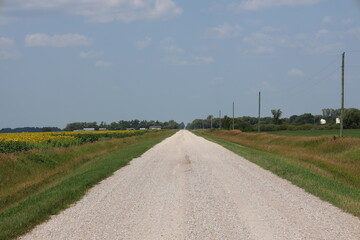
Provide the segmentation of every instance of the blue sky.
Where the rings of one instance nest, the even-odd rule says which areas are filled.
[[[346,51],[345,85],[346,89],[345,106],[360,108],[360,0],[221,0],[217,1],[135,0],[4,0],[0,3],[0,127],[49,126],[65,127],[66,123],[81,121],[109,122],[132,119],[189,122],[196,118],[205,118],[210,114],[217,116],[221,109],[222,114],[232,115],[232,102],[235,101],[235,116],[257,116],[258,92],[262,91],[262,116],[271,116],[270,109],[281,109],[285,117],[306,113],[321,114],[321,108],[340,108],[341,53]]]

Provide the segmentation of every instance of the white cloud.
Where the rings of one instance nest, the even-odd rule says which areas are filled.
[[[241,27],[238,25],[233,25],[226,23],[223,24],[212,28],[209,28],[206,32],[206,38],[221,39],[231,38],[240,36],[241,34]]]
[[[269,32],[264,28],[260,31],[251,33],[248,35],[244,36],[242,40],[245,44],[249,45],[248,52],[259,53],[271,53],[278,49],[285,48],[294,48],[302,50],[309,54],[321,54],[328,53],[341,52],[341,48],[345,46],[342,44],[343,40],[343,35],[338,32],[333,32],[326,29],[322,29],[312,34],[303,34],[301,33],[293,35],[288,35],[284,33],[275,31]],[[348,34],[351,34],[360,38],[360,28],[355,28],[347,31]]]
[[[322,19],[322,23],[326,24],[327,23],[331,23],[332,22],[332,18],[330,16],[326,16]]]
[[[338,42],[327,43],[325,42],[315,42],[308,45],[306,49],[309,54],[323,54],[332,52],[333,53],[337,53],[341,52],[344,48],[344,46],[342,43]]]
[[[300,6],[313,5],[321,1],[322,0],[246,0],[239,3],[235,3],[235,2],[229,4],[228,7],[229,9],[239,11],[255,11],[268,8],[286,6]]]
[[[149,46],[152,40],[151,38],[147,36],[147,37],[144,38],[146,39],[140,40],[135,42],[135,46],[140,49],[141,49],[145,48]]]
[[[46,34],[40,33],[36,33],[38,34],[33,34],[27,35],[25,39],[25,43],[27,47],[61,47],[82,46],[86,46],[91,45],[92,41],[92,40],[87,37],[83,35],[77,34],[72,34],[56,35],[50,36]]]
[[[290,76],[297,77],[301,77],[305,75],[303,71],[297,68],[293,68],[291,69],[286,73]]]
[[[177,46],[174,39],[170,37],[168,37],[160,42],[160,45],[161,49],[165,51],[169,56],[163,58],[162,61],[168,64],[175,65],[200,65],[209,64],[215,61],[214,57],[208,56],[190,56],[186,54],[184,49]]]
[[[250,44],[258,45],[261,43],[267,43],[271,44],[278,43],[286,41],[285,38],[277,35],[272,35],[267,33],[261,32],[254,32],[249,35],[244,37],[243,40],[243,42]]]
[[[88,59],[92,59],[102,55],[102,52],[92,51],[82,51],[82,53],[81,51],[79,55],[80,57],[81,58]]]
[[[0,47],[3,48],[8,48],[13,46],[14,42],[12,39],[4,37],[0,37]]]
[[[176,47],[175,40],[173,38],[169,37],[161,41],[160,46],[161,44],[161,48],[167,52],[171,53],[180,54],[184,53],[184,50],[181,48],[177,46]]]
[[[297,41],[292,41],[292,39],[288,36],[280,34],[277,32],[270,32],[272,33],[266,32],[261,31],[259,32],[254,32],[244,37],[243,37],[242,41],[247,44],[252,46],[256,49],[250,51],[257,53],[270,53],[274,52],[275,47],[281,47],[279,48],[289,47],[293,47],[293,46],[296,42]]]
[[[86,17],[90,21],[103,23],[116,21],[127,22],[142,20],[147,20],[166,19],[174,17],[182,13],[182,9],[176,5],[176,3],[172,0],[76,0],[25,0],[27,1],[19,0],[13,0],[13,4],[16,8],[20,8],[31,11],[32,10],[42,10],[47,11],[51,10],[56,11],[65,12],[73,15]]]
[[[320,30],[315,34],[316,38],[317,39],[326,35],[330,32],[329,31],[325,29],[322,29]]]
[[[100,60],[96,62],[95,65],[96,67],[100,67],[105,68],[114,66],[113,65],[113,63],[108,61],[106,61]]]
[[[200,65],[209,64],[215,62],[215,60],[213,57],[209,56],[204,56],[206,57],[200,56],[171,56],[173,57],[169,57],[163,58],[163,61],[169,64],[174,65]]]

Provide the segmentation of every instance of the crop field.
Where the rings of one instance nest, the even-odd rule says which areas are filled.
[[[324,136],[329,135],[338,137],[339,135],[339,129],[331,129],[329,130],[309,130],[289,131],[279,131],[268,132],[266,133],[270,134],[285,136]],[[343,133],[345,137],[353,137],[360,138],[360,129],[344,129],[344,131]]]
[[[148,130],[129,130],[125,131],[90,131],[68,132],[46,132],[24,133],[4,133],[0,134],[0,153],[10,153],[15,152],[26,151],[32,149],[43,149],[55,147],[67,147],[76,145],[80,145],[89,142],[94,142],[103,139],[120,138],[141,135],[150,131]]]

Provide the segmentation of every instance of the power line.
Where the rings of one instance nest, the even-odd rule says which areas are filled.
[[[309,90],[318,85],[326,80],[330,79],[328,77],[335,73],[335,72],[339,71],[340,67],[336,68],[332,71],[318,80],[319,81],[313,82],[313,84],[303,87],[305,88],[299,89],[298,90],[298,91],[292,94],[292,96],[297,95],[301,93],[303,93]]]
[[[317,75],[319,75],[326,70],[336,62],[338,61],[339,57],[339,55],[336,55],[336,58],[333,59],[327,64],[317,72],[311,75],[310,77],[306,78],[306,80],[310,81],[314,79]],[[304,82],[302,82],[288,89],[287,92],[290,92],[295,89],[298,90],[300,86],[304,86]],[[335,69],[337,70],[337,69],[341,67],[339,65],[339,67]]]

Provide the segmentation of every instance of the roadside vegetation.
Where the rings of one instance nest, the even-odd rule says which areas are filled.
[[[288,180],[312,194],[319,197],[354,215],[360,218],[360,139],[354,138],[339,138],[331,136],[306,137],[302,136],[284,136],[262,133],[246,133],[236,130],[232,131],[224,130],[199,130],[193,132],[219,144],[283,178]]]
[[[134,158],[138,157],[159,142],[175,133],[177,130],[166,130],[164,131],[149,131],[144,134],[127,137],[106,139],[67,147],[62,147],[35,149],[21,152],[5,153],[0,153],[0,240],[12,239],[23,234],[55,214],[77,201],[94,185],[113,174],[117,170],[126,165]]]
[[[335,137],[339,136],[339,130],[337,129],[329,129],[327,130],[307,130],[287,131],[271,131],[266,133],[277,135],[288,136],[326,136],[326,135],[330,136]],[[349,137],[356,138],[360,138],[360,129],[344,129],[343,132],[344,136]]]

